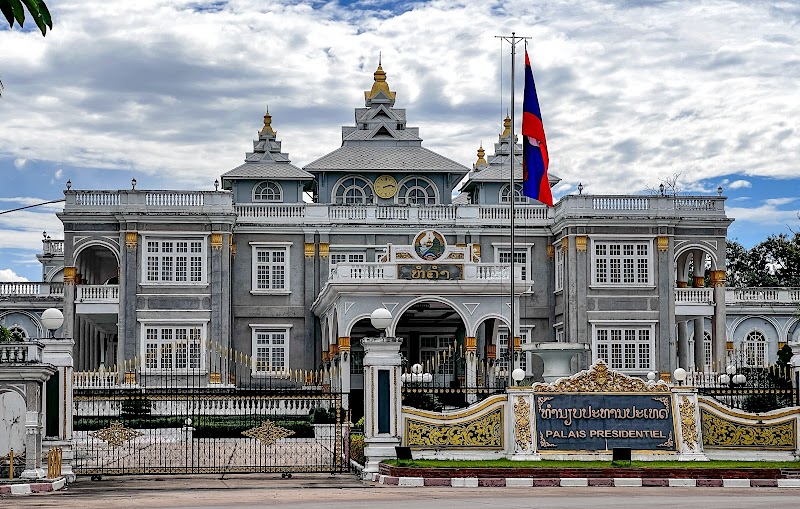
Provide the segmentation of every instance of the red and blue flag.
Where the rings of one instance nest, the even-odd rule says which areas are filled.
[[[528,54],[526,49],[525,54],[525,76],[522,129],[523,145],[523,194],[549,206],[553,207],[553,200],[547,174],[549,160],[545,134],[537,95]]]

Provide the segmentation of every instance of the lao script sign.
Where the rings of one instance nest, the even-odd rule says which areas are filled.
[[[586,394],[552,393],[535,393],[536,441],[539,450],[597,451],[608,450],[618,447],[628,447],[634,450],[676,450],[671,395],[662,393],[638,394],[620,394],[606,393]]]
[[[417,280],[458,280],[463,279],[463,265],[457,264],[426,264],[408,265],[400,264],[398,267],[398,276],[400,279]]]

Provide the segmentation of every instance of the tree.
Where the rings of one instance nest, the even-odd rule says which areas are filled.
[[[735,241],[729,241],[726,248],[728,286],[735,287],[800,287],[800,232],[795,232],[790,236],[786,234],[772,235],[765,240],[748,250]]]
[[[10,27],[13,28],[15,21],[20,27],[24,27],[25,15],[25,10],[22,6],[26,7],[44,37],[48,28],[52,29],[52,20],[48,9],[43,0],[0,0],[0,12],[2,12],[8,22]],[[0,96],[2,96],[3,86],[2,81],[0,81]]]

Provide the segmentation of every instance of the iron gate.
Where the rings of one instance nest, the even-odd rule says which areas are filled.
[[[204,382],[202,376],[171,375],[143,376],[134,361],[132,370],[126,366],[120,378],[116,372],[107,373],[79,374],[74,391],[74,414],[75,472],[79,475],[110,475],[127,474],[280,472],[288,475],[294,472],[343,472],[349,470],[349,460],[342,438],[350,432],[344,425],[341,394],[325,391],[322,373],[280,372],[264,377],[253,377],[250,369],[232,369],[227,373],[211,372]]]

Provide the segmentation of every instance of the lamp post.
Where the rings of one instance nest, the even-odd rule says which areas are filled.
[[[49,332],[49,338],[55,338],[55,331],[63,326],[64,318],[62,312],[55,308],[49,308],[44,310],[40,320],[42,324]]]
[[[515,383],[515,385],[519,385],[521,381],[525,378],[525,372],[522,368],[517,368],[512,371],[511,376]]]
[[[746,379],[745,375],[741,373],[737,374],[737,369],[735,365],[728,365],[726,368],[726,372],[719,377],[720,384],[729,386],[736,385],[738,386],[746,384]]]
[[[392,320],[392,314],[388,309],[384,308],[377,308],[371,313],[370,320],[372,325],[375,329],[379,330],[382,338],[386,335],[385,333],[391,324]]]
[[[686,379],[687,377],[687,373],[685,369],[680,367],[679,367],[674,370],[673,375],[674,380],[678,381],[678,385],[683,385],[683,383]]]

